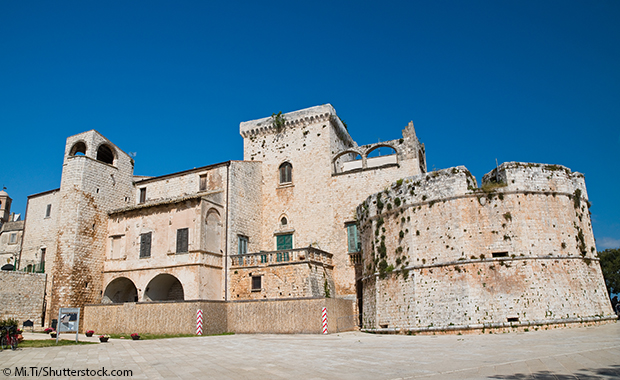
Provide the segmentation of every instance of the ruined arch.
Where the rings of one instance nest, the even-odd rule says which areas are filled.
[[[152,279],[148,284],[145,291],[144,296],[144,301],[159,301],[180,300],[184,300],[184,290],[182,284],[175,276],[163,273],[165,274],[159,274]]]
[[[106,144],[101,144],[97,150],[97,155],[96,159],[99,161],[112,165],[114,164],[115,157],[115,153],[113,149]]]
[[[363,153],[355,149],[348,149],[335,155],[332,161],[334,173],[339,173],[355,169],[364,167],[364,157]]]
[[[110,282],[105,289],[102,301],[102,303],[113,303],[136,302],[138,301],[138,296],[137,289],[133,281],[125,277],[118,277]]]
[[[84,141],[79,141],[74,144],[70,150],[69,155],[72,156],[82,156],[86,155],[87,146],[86,145]]]
[[[205,249],[210,252],[216,253],[220,253],[222,228],[221,217],[219,213],[216,209],[212,208],[208,210],[205,219]]]
[[[387,144],[375,144],[368,148],[368,149],[365,154],[366,157],[378,157],[392,155],[397,153],[397,151],[395,147],[391,145]],[[380,148],[389,148],[388,153],[381,154],[380,152]],[[376,150],[377,151],[377,155],[373,155],[373,154]]]

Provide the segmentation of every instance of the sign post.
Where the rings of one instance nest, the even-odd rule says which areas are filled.
[[[59,311],[56,341],[57,344],[59,340],[59,336],[61,332],[75,332],[76,336],[75,339],[77,344],[78,340],[78,332],[79,326],[80,308],[60,308]]]

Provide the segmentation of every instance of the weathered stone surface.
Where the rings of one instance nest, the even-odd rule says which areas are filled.
[[[506,163],[499,166],[499,174],[491,173],[484,176],[482,189],[475,188],[475,181],[464,166],[407,178],[368,198],[357,210],[362,232],[364,268],[363,327],[370,329],[402,329],[417,330],[432,327],[440,329],[481,327],[485,325],[511,322],[540,324],[587,318],[614,318],[596,254],[583,175],[560,166],[516,163]]]
[[[13,318],[18,320],[21,326],[25,320],[29,320],[33,321],[36,327],[41,324],[46,278],[46,274],[17,272],[13,271],[0,271],[0,319],[4,319]]]

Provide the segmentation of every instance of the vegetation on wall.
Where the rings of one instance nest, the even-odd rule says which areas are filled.
[[[277,113],[273,113],[271,117],[272,118],[272,122],[278,133],[281,132],[284,128],[286,120],[281,111],[276,114]]]

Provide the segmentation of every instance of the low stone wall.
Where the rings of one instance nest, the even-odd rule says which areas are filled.
[[[354,301],[343,299],[316,298],[310,299],[265,300],[228,302],[220,301],[176,301],[86,305],[84,312],[84,329],[93,330],[97,333],[119,334],[138,333],[171,334],[194,334],[196,330],[196,310],[203,309],[203,334],[218,334],[226,332],[245,333],[314,333],[318,334],[322,332],[322,308],[327,307],[330,332],[346,331],[355,329],[357,319],[354,315]]]
[[[315,298],[313,299],[294,299],[235,301],[228,304],[228,315],[229,331],[237,333],[303,333],[318,334],[322,333],[322,308],[326,306],[328,313],[328,324],[330,332],[353,330],[356,322],[350,323],[354,310],[354,302],[346,299]]]
[[[35,326],[41,326],[42,312],[45,292],[46,278],[46,274],[17,272],[15,271],[0,271],[0,319],[4,319],[13,318],[18,320],[20,325],[26,320],[30,320],[34,322]]]
[[[196,313],[198,309],[203,310],[203,334],[219,334],[227,331],[227,320],[226,303],[222,301],[163,301],[161,302],[151,302],[86,305],[84,309],[84,330],[93,330],[98,334],[102,333],[113,334],[145,333],[160,334],[196,334]]]

